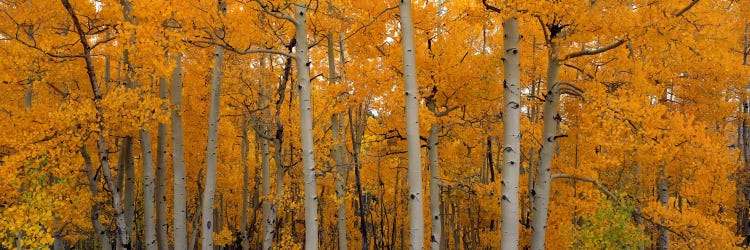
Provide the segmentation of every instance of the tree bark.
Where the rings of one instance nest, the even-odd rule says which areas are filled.
[[[154,184],[154,170],[151,144],[150,133],[146,130],[142,129],[140,132],[141,140],[141,145],[143,161],[143,165],[144,191],[143,190],[145,228],[144,237],[147,250],[154,250],[158,249],[156,238],[155,213],[154,193],[155,189]]]
[[[401,30],[402,34],[403,66],[405,88],[404,88],[406,100],[405,104],[406,122],[406,133],[408,148],[408,168],[407,175],[409,190],[409,214],[410,221],[409,244],[410,249],[424,249],[424,224],[423,211],[421,157],[420,141],[419,136],[419,119],[418,115],[419,103],[417,87],[415,50],[414,39],[414,29],[412,21],[412,5],[411,0],[402,0],[399,5]]]
[[[97,185],[96,176],[92,166],[92,160],[84,145],[81,149],[81,154],[84,159],[88,179],[89,183],[89,188],[92,194],[93,199],[92,204],[90,215],[91,222],[97,236],[100,246],[99,244],[100,249],[105,250],[111,250],[112,248],[109,236],[106,227],[100,223],[99,218],[99,208],[98,204],[95,200],[98,194],[98,190]]]
[[[270,185],[271,187],[270,174],[271,176],[269,159],[270,155],[269,150],[268,140],[260,136],[256,136],[256,139],[260,145],[261,153],[261,176],[262,174],[261,188],[262,192],[260,197],[264,197],[261,202],[262,206],[263,235],[262,250],[270,250],[272,246],[272,243],[275,232],[275,213],[272,211],[273,201],[270,197]],[[256,130],[257,134],[265,135],[268,131],[262,124],[260,129]],[[261,87],[261,92],[259,102],[262,105],[267,102],[264,98],[263,87]],[[277,144],[276,147],[280,147]]]
[[[345,188],[348,177],[348,170],[344,156],[344,147],[345,139],[343,135],[341,127],[342,121],[342,113],[336,113],[331,115],[332,131],[333,148],[331,153],[335,163],[336,175],[335,183],[336,187],[337,209],[337,241],[339,250],[347,250],[346,206],[346,193]],[[334,48],[334,38],[333,33],[328,32],[328,49],[327,53],[328,57],[329,73],[329,85],[333,85],[342,79],[336,75],[336,70]],[[343,39],[340,39],[340,54],[342,58],[341,63],[343,64],[344,49],[343,44]]]
[[[507,250],[518,249],[519,239],[519,197],[518,190],[520,170],[520,141],[521,137],[520,126],[520,109],[521,105],[520,90],[520,62],[518,53],[520,38],[517,20],[514,16],[505,20],[503,24],[504,38],[504,55],[502,59],[504,70],[504,79],[503,83],[504,93],[503,127],[504,135],[503,163],[502,188],[502,232],[501,249]]]
[[[128,136],[122,141],[121,150],[125,150],[124,158],[122,159],[124,162],[124,185],[123,189],[124,195],[125,215],[127,231],[132,240],[134,235],[135,213],[135,171],[134,164],[133,141],[133,137]]]
[[[24,96],[24,102],[25,108],[29,109],[32,107],[33,93],[33,80],[29,79],[27,79],[25,95]]]
[[[295,28],[296,46],[297,87],[299,92],[300,127],[302,158],[302,164],[304,179],[305,231],[305,249],[312,250],[318,249],[318,203],[313,144],[313,133],[312,112],[311,91],[309,69],[310,71],[310,63],[308,53],[308,43],[306,29],[306,17],[307,7],[305,1],[299,1],[295,6],[295,10],[294,14],[296,22]]]
[[[241,232],[241,244],[243,250],[249,250],[248,231],[247,229],[248,225],[247,215],[248,211],[249,195],[249,177],[248,154],[249,149],[247,128],[249,120],[245,120],[242,124],[241,131],[241,162],[243,169],[243,186],[242,201],[241,210],[242,208],[240,228]]]
[[[543,127],[542,146],[540,152],[540,161],[536,173],[534,188],[531,195],[534,197],[532,227],[531,250],[543,250],[545,247],[545,241],[551,184],[551,164],[554,153],[555,141],[555,137],[557,130],[557,119],[559,119],[558,109],[559,109],[560,92],[558,82],[559,63],[556,50],[556,44],[552,43],[550,46],[550,50],[546,83],[547,85],[547,93],[543,109]]]
[[[168,238],[168,226],[166,208],[166,182],[167,178],[166,167],[167,141],[167,125],[161,122],[158,124],[157,141],[157,148],[156,181],[155,199],[156,201],[156,231],[157,245],[159,249],[169,249]],[[162,77],[159,80],[159,96],[162,100],[166,100],[167,96],[167,80]],[[167,112],[166,106],[163,112]]]
[[[217,161],[218,135],[220,104],[220,98],[222,75],[222,65],[224,54],[224,47],[217,45],[214,47],[211,86],[210,106],[208,124],[208,134],[206,154],[207,158],[205,186],[202,197],[202,208],[201,235],[202,249],[213,249],[213,218],[214,216],[213,209],[216,187]]]
[[[173,231],[174,249],[187,249],[188,240],[187,229],[186,180],[184,153],[182,111],[182,53],[176,57],[176,65],[172,74],[171,93],[170,102],[172,106],[171,116],[172,144],[173,185]]]
[[[369,241],[367,231],[367,225],[365,215],[367,207],[362,190],[359,159],[359,152],[361,148],[361,131],[363,132],[365,128],[360,127],[361,115],[356,124],[353,120],[351,109],[350,106],[348,113],[350,132],[352,143],[352,155],[355,172],[355,183],[357,191],[359,206],[360,230],[362,237],[362,249],[365,250],[369,249]],[[362,112],[358,112],[359,115]]]
[[[440,129],[437,124],[433,123],[429,131],[429,136],[427,148],[428,150],[429,168],[430,172],[430,191],[429,202],[432,224],[432,228],[430,242],[431,250],[439,250],[442,242],[442,216],[440,212],[440,181],[438,159],[439,159],[438,148],[439,133]]]
[[[101,164],[102,172],[111,192],[115,220],[117,227],[117,235],[120,240],[120,245],[117,246],[118,249],[131,249],[130,240],[127,230],[126,221],[121,207],[120,194],[115,181],[112,176],[109,161],[109,147],[105,138],[106,129],[104,120],[103,109],[100,103],[102,96],[96,76],[91,46],[87,40],[86,33],[83,29],[77,16],[69,0],[61,0],[62,5],[65,7],[78,34],[83,51],[83,57],[85,61],[87,73],[93,94],[93,100],[98,120],[97,125],[99,129],[99,133],[97,143],[98,156]]]
[[[126,136],[125,140],[123,141],[122,148],[126,150],[124,156],[124,170],[125,178],[124,191],[125,215],[128,234],[132,237],[136,235],[134,230],[135,222],[135,195],[136,197],[135,182],[136,176],[135,176],[133,144],[134,140],[132,136]],[[133,78],[135,67],[130,61],[130,52],[126,43],[123,52],[123,64],[125,68],[125,88],[134,89],[137,84]],[[124,19],[131,24],[135,25],[135,21],[132,14],[132,3],[127,0],[120,0]],[[127,43],[134,43],[135,37],[132,35]]]

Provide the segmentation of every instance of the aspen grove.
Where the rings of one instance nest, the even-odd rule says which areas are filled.
[[[734,0],[373,0],[0,0],[0,249],[312,249],[742,249],[750,245],[750,2]]]

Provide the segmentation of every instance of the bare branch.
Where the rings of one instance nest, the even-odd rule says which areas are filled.
[[[225,42],[223,43],[219,43],[214,41],[204,40],[186,40],[185,41],[190,44],[192,44],[201,47],[201,44],[208,45],[212,45],[224,47],[224,49],[234,52],[241,55],[251,54],[262,53],[274,54],[284,56],[292,59],[296,59],[294,55],[290,53],[282,51],[270,49],[253,49],[247,48],[243,50],[235,48],[235,47]]]
[[[254,0],[254,2],[258,3],[265,13],[276,18],[286,20],[294,24],[295,26],[299,24],[297,22],[294,18],[294,17],[289,15],[289,14],[282,12],[278,10],[269,9],[267,5],[261,0]]]
[[[284,56],[292,59],[296,59],[294,55],[289,53],[277,50],[269,49],[246,49],[242,51],[237,51],[233,49],[229,49],[236,52],[241,55],[257,53],[263,53],[274,54]]]
[[[551,177],[552,180],[557,179],[570,179],[587,182],[591,183],[595,186],[617,204],[621,204],[617,196],[610,192],[606,187],[602,186],[599,182],[592,178],[578,176],[567,174],[553,174]]]
[[[441,112],[440,112],[433,114],[437,117],[441,117],[444,116],[448,114],[452,111],[459,108],[461,106],[456,106],[458,105],[450,107],[445,110]]]
[[[676,12],[675,11],[674,17],[679,17],[681,16],[688,11],[693,7],[700,1],[698,0],[692,0],[691,3]]]
[[[542,29],[544,38],[547,45],[551,44],[551,38],[549,34],[548,33],[546,25],[545,26],[544,22],[539,15],[535,15],[536,18]]]
[[[618,47],[625,43],[626,39],[620,39],[613,43],[599,48],[598,49],[584,50],[572,53],[565,56],[560,60],[563,61],[574,58],[582,56],[593,55],[600,54]]]
[[[113,37],[109,37],[101,41],[98,41],[92,45],[91,44],[91,48],[92,50],[98,46],[102,44],[105,44],[111,41],[116,39],[118,37],[116,36],[111,36]]]
[[[491,5],[487,3],[487,0],[482,0],[482,4],[483,4],[486,10],[492,11],[497,13],[501,13],[501,9],[497,7]]]
[[[594,79],[595,77],[592,75],[586,72],[585,71],[584,69],[572,64],[564,63],[563,66],[564,66],[575,69],[577,71],[585,75],[590,79]]]

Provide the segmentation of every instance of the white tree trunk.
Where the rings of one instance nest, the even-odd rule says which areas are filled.
[[[202,249],[213,249],[213,209],[216,186],[218,138],[221,84],[222,78],[222,66],[224,54],[224,48],[218,45],[214,47],[211,86],[210,106],[208,124],[208,134],[206,154],[207,158],[205,186],[202,197],[201,235]]]
[[[123,142],[122,147],[127,151],[124,155],[124,159],[125,181],[124,190],[125,214],[127,229],[127,233],[132,237],[136,234],[134,233],[135,219],[135,177],[136,179],[135,173],[133,151],[133,144],[134,138],[128,135]],[[127,47],[123,51],[123,64],[125,68],[125,84],[127,88],[134,89],[137,84],[133,78],[135,67],[130,61],[130,53]],[[132,14],[132,3],[127,0],[121,0],[122,10],[124,19],[131,24],[135,25],[134,17]],[[127,43],[134,43],[136,38],[132,34]]]
[[[437,124],[433,123],[431,126],[429,133],[428,146],[428,153],[430,176],[430,209],[432,224],[432,228],[430,242],[431,250],[439,250],[441,245],[442,227],[442,216],[440,212],[440,181],[438,159],[439,159],[438,150],[438,142],[440,129]]]
[[[520,62],[518,53],[520,38],[517,20],[514,16],[505,20],[503,24],[504,38],[504,55],[502,60],[504,68],[504,79],[503,83],[505,103],[503,113],[504,138],[503,161],[502,192],[502,227],[501,249],[505,250],[518,249],[519,239],[519,196],[518,192],[520,169],[520,108],[521,104],[520,91]]]
[[[135,174],[133,150],[133,142],[134,138],[128,135],[122,142],[122,147],[125,152],[122,159],[124,162],[124,187],[122,190],[124,194],[125,217],[126,221],[127,232],[133,241],[135,218]]]
[[[263,237],[262,246],[262,250],[270,250],[272,246],[272,243],[275,231],[275,215],[272,210],[273,201],[270,197],[271,180],[270,177],[270,156],[268,140],[263,137],[268,135],[268,129],[262,121],[261,124],[255,132],[261,136],[255,136],[260,145],[261,157],[261,174],[262,178],[261,182],[262,212],[262,233]],[[268,104],[267,97],[267,93],[264,87],[260,87],[259,104],[261,106],[265,106]],[[267,117],[267,112],[261,112],[262,117]]]
[[[407,177],[409,189],[409,217],[410,221],[409,244],[410,249],[424,249],[424,224],[423,211],[421,157],[420,141],[419,136],[419,119],[418,115],[419,103],[416,76],[414,35],[414,29],[412,21],[412,8],[411,0],[402,0],[399,5],[400,13],[400,21],[402,33],[403,66],[406,100],[405,104],[406,122],[406,133],[408,148],[408,166]]]
[[[262,197],[264,197],[262,202],[263,224],[263,240],[262,249],[267,250],[271,249],[273,237],[274,237],[275,223],[275,216],[272,217],[272,207],[272,201],[270,198],[270,175],[269,152],[268,140],[262,139],[261,140],[262,172]]]
[[[344,146],[345,138],[341,130],[342,118],[343,113],[336,113],[331,115],[333,147],[331,152],[336,166],[336,176],[335,180],[336,190],[336,199],[341,202],[337,204],[337,228],[338,250],[347,250],[346,215],[345,189],[348,173],[344,155]],[[333,33],[328,32],[328,46],[329,84],[334,84],[338,81],[336,73]],[[344,54],[343,39],[340,39],[340,46],[342,62]]]
[[[278,206],[278,202],[283,198],[284,188],[284,178],[286,170],[283,164],[283,134],[284,129],[280,114],[284,98],[284,94],[286,90],[286,86],[289,76],[288,74],[291,70],[291,59],[287,59],[284,69],[284,74],[277,90],[279,98],[276,102],[274,118],[276,127],[275,136],[273,139],[274,143],[274,160],[276,167],[276,192],[274,200],[268,199],[264,200],[264,221],[265,229],[264,234],[263,249],[267,250],[271,249],[273,239],[276,232],[275,230]],[[268,178],[264,177],[263,185],[268,185],[266,193],[270,193],[270,169],[266,167],[264,176],[268,176]],[[268,135],[268,128],[263,128],[264,133]],[[258,99],[266,102],[269,100],[267,99]],[[266,142],[266,150],[268,147],[267,140]],[[268,61],[273,61],[271,57]],[[262,87],[261,91],[266,90]],[[269,96],[267,94],[263,96]]]
[[[159,249],[168,249],[168,228],[166,208],[166,176],[167,132],[167,124],[161,122],[158,124],[157,145],[156,186],[155,196],[156,204],[156,221],[157,243]],[[167,96],[167,80],[163,77],[159,79],[159,95],[162,100],[166,100]],[[167,112],[166,107],[163,112]]]
[[[543,128],[542,145],[540,153],[540,161],[536,173],[535,184],[532,193],[534,198],[533,209],[531,250],[544,250],[545,242],[551,184],[551,164],[554,153],[555,141],[555,137],[557,130],[557,119],[559,119],[558,109],[559,109],[560,92],[558,83],[559,62],[556,54],[556,44],[551,44],[546,83],[547,87],[546,99],[543,108]]]
[[[99,207],[97,201],[92,201],[92,205],[90,215],[91,222],[96,234],[98,238],[100,249],[105,250],[111,250],[112,248],[109,236],[108,235],[106,227],[100,223],[99,218]],[[89,188],[91,192],[94,199],[98,196],[98,187],[94,171],[92,165],[92,160],[85,147],[81,147],[81,154],[84,159],[85,164],[89,183]]]
[[[62,5],[65,7],[78,34],[82,48],[88,77],[93,94],[92,100],[97,111],[96,115],[98,119],[97,125],[99,132],[97,143],[97,149],[103,175],[111,192],[115,221],[117,228],[117,236],[121,243],[117,246],[118,250],[123,248],[128,249],[131,247],[125,219],[122,209],[120,193],[111,172],[109,161],[108,145],[105,137],[106,129],[103,111],[103,108],[100,103],[102,96],[95,72],[93,56],[91,51],[92,49],[88,41],[84,30],[69,0],[61,0]]]
[[[296,22],[296,51],[297,87],[299,92],[300,118],[300,128],[302,156],[302,164],[304,179],[305,229],[305,249],[313,250],[318,249],[318,205],[314,151],[313,146],[313,135],[312,112],[311,91],[309,71],[310,69],[310,63],[308,53],[308,43],[306,29],[306,17],[307,7],[304,1],[299,1],[295,6],[295,10],[294,14]]]
[[[140,132],[143,163],[143,179],[144,192],[143,190],[145,228],[144,237],[147,250],[153,250],[157,249],[155,218],[155,212],[154,193],[155,189],[154,184],[154,168],[150,135],[148,131],[142,129]]]
[[[182,111],[182,56],[180,53],[176,58],[176,65],[173,71],[172,77],[170,102],[172,106],[171,116],[172,144],[173,186],[173,227],[174,249],[187,249],[187,226],[186,185],[186,179],[184,153]]]

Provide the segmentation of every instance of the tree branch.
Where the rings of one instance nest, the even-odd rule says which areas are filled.
[[[246,49],[242,51],[238,51],[233,48],[229,48],[229,50],[231,50],[239,54],[243,55],[248,54],[259,53],[263,53],[274,54],[284,56],[290,58],[294,60],[296,59],[295,56],[289,53],[277,50],[267,49]]]
[[[590,79],[594,79],[595,77],[592,75],[586,72],[585,71],[584,69],[572,64],[564,63],[563,66],[564,66],[575,69],[577,71],[585,75]]]
[[[363,26],[359,27],[344,38],[344,40],[348,40],[351,37],[355,35],[363,29],[370,26],[371,25],[376,21],[378,20],[380,16],[391,10],[397,9],[399,7],[397,6],[390,6],[392,7],[388,7],[380,12],[374,16],[374,18],[367,23],[362,25]]]
[[[487,0],[482,0],[482,4],[483,4],[486,10],[492,11],[497,13],[501,13],[501,9],[497,7],[491,5],[487,3]]]
[[[675,11],[674,17],[679,17],[681,16],[688,11],[693,7],[700,1],[698,0],[692,0],[691,3],[676,12]]]
[[[441,117],[444,116],[448,114],[452,111],[460,107],[461,106],[456,105],[448,108],[444,111],[433,114],[437,117]]]
[[[262,8],[265,13],[270,15],[276,18],[286,20],[294,24],[295,26],[299,24],[297,22],[294,18],[294,17],[287,14],[283,12],[277,10],[273,10],[269,9],[267,5],[261,0],[253,0]]]
[[[599,182],[592,178],[578,176],[567,174],[553,174],[551,177],[552,180],[557,179],[571,179],[586,182],[592,183],[595,186],[617,204],[621,204],[617,196],[610,192],[606,187],[602,186]]]
[[[598,49],[584,50],[572,53],[565,56],[560,60],[563,61],[574,58],[582,56],[593,55],[600,54],[618,47],[625,43],[626,39],[620,39],[613,43],[599,48]]]
[[[243,50],[238,49],[231,45],[226,43],[220,43],[213,41],[205,41],[187,40],[186,38],[185,42],[195,45],[200,46],[199,44],[213,45],[220,46],[227,50],[234,52],[241,55],[260,53],[265,53],[279,55],[295,60],[296,59],[294,55],[290,53],[282,51],[270,49],[253,49],[247,48]]]

